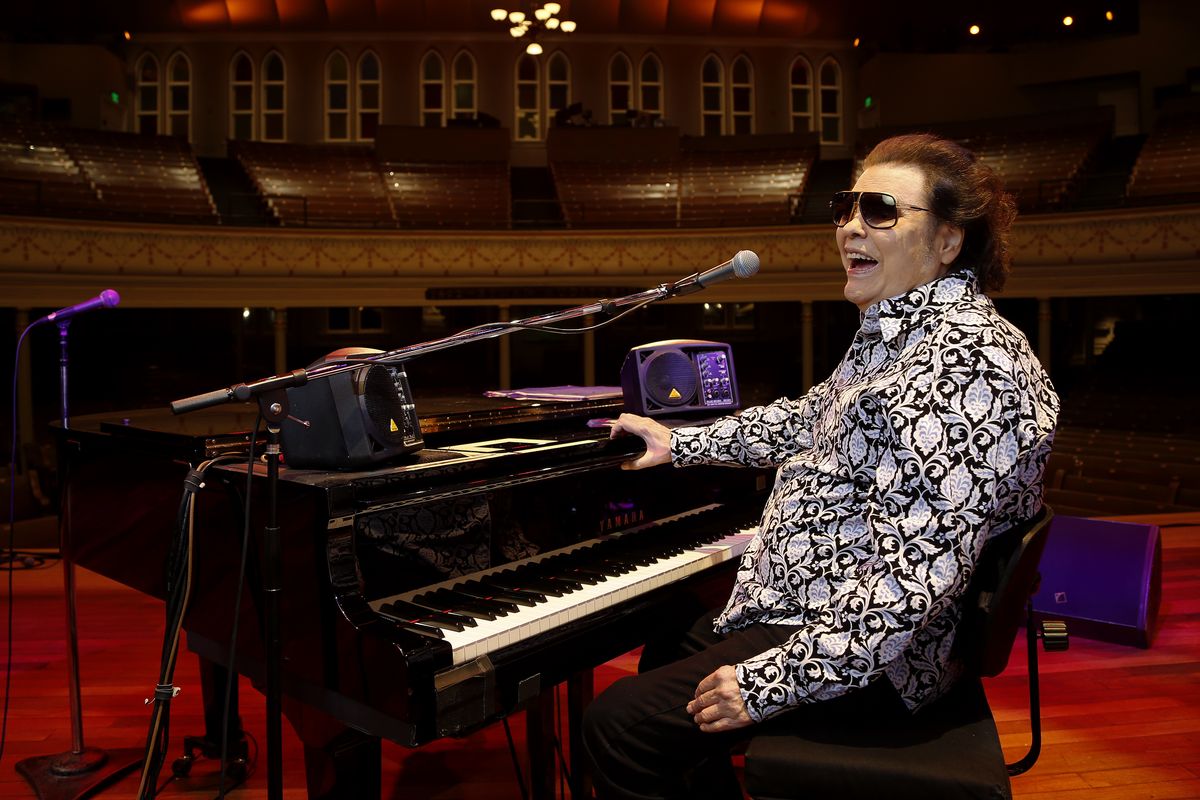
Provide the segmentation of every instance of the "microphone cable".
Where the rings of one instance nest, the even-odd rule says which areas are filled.
[[[250,436],[243,515],[242,545],[233,610],[226,680],[223,698],[220,749],[220,768],[217,800],[222,800],[226,795],[225,781],[228,765],[229,731],[233,686],[237,679],[236,654],[239,629],[241,600],[246,577],[250,543],[251,503],[255,457],[255,447],[263,416],[260,410]],[[240,781],[245,781],[251,772],[251,766],[247,764],[246,773]],[[257,762],[257,744],[255,762]]]
[[[18,381],[21,350],[26,336],[38,323],[34,322],[25,327],[18,338],[14,358],[12,382],[11,447],[9,475],[8,541],[5,556],[9,561],[7,580],[7,618],[3,708],[0,712],[0,762],[2,762],[5,749],[10,702],[12,670],[14,606],[15,602],[14,587],[15,556],[15,539],[16,464],[18,451]]]
[[[183,494],[177,516],[176,536],[168,553],[166,568],[166,623],[160,663],[159,679],[155,688],[153,699],[146,701],[153,709],[137,797],[141,800],[151,800],[157,793],[157,777],[165,760],[169,741],[170,702],[180,691],[172,683],[182,630],[183,619],[188,607],[192,586],[195,496],[204,485],[204,479],[208,469],[220,462],[235,460],[237,456],[219,456],[189,470],[184,481]]]
[[[625,316],[658,301],[656,297],[632,305],[614,316],[593,325],[568,328],[536,325],[514,321],[485,323],[462,330],[456,335],[462,335],[489,328],[544,331],[556,334],[574,334],[597,330],[607,326],[619,320]]]

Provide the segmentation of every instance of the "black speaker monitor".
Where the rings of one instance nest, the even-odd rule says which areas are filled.
[[[621,382],[626,410],[646,417],[688,414],[694,412],[725,413],[741,407],[731,351],[729,344],[699,340],[676,339],[652,343],[633,348],[627,355],[621,370]]]
[[[281,433],[284,459],[290,467],[301,469],[353,469],[367,467],[422,447],[423,441],[406,373],[400,364],[369,364],[287,390],[291,417],[283,422]],[[382,351],[363,348],[347,348],[330,354],[310,366],[314,367],[353,355],[371,355]]]

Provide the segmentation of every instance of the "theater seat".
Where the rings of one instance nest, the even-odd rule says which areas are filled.
[[[1037,629],[1033,626],[1031,599],[1038,585],[1037,565],[1044,549],[1052,513],[1047,506],[1037,517],[989,541],[969,587],[956,652],[968,667],[965,675],[949,693],[910,717],[893,720],[867,731],[860,726],[832,727],[799,735],[761,735],[750,740],[745,756],[745,789],[756,800],[795,800],[833,796],[843,800],[928,800],[999,800],[1012,797],[1008,778],[1031,768],[1040,751],[1040,712],[1037,676]],[[998,675],[1005,667],[1022,619],[1026,621],[1029,649],[1030,707],[1033,743],[1027,756],[1007,766],[980,678]],[[1047,622],[1042,636],[1049,649],[1065,649],[1067,639],[1061,623]]]

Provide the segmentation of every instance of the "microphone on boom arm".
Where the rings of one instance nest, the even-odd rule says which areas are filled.
[[[726,262],[702,272],[688,276],[670,285],[670,296],[681,296],[700,291],[715,283],[723,281],[732,277],[747,278],[755,274],[759,270],[760,260],[755,252],[748,250],[741,250]]]
[[[41,318],[36,322],[61,322],[69,319],[77,314],[100,308],[109,308],[117,306],[120,301],[120,296],[115,290],[107,289],[97,296],[75,305],[61,309]]]

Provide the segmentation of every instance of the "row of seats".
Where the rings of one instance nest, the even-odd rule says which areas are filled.
[[[789,196],[802,194],[817,153],[810,149],[777,149],[746,151],[684,151],[678,160],[618,162],[559,161],[550,163],[565,220],[570,227],[641,226],[650,227],[707,227],[727,225],[777,225],[789,222]]]
[[[160,222],[211,223],[218,221],[215,206],[189,145],[181,139],[23,123],[0,124],[0,184],[6,190],[0,194],[0,211],[7,213],[47,213],[90,218],[136,219]]]
[[[1067,125],[1020,130],[1006,130],[1004,125],[980,125],[977,130],[948,130],[943,133],[976,153],[982,161],[992,167],[1003,179],[1007,190],[1015,196],[1020,207],[1025,210],[1046,210],[1060,207],[1068,197],[1076,180],[1112,128],[1102,120],[1073,122]],[[876,136],[861,142],[857,151],[854,178],[861,173],[866,156],[880,137]]]
[[[444,163],[381,162],[369,147],[238,142],[230,145],[279,225],[426,228],[506,228],[511,220],[509,165],[503,161]],[[211,223],[219,220],[210,193],[188,144],[177,138],[56,127],[30,123],[0,124],[0,213],[45,213],[68,216]],[[806,149],[683,150],[677,159],[610,162],[557,160],[551,164],[565,221],[573,227],[667,227],[786,224],[791,217],[791,201],[803,195],[816,154]],[[943,131],[977,152],[998,170],[1026,208],[1052,208],[1061,204],[1107,132],[1104,120],[1075,119],[1062,125],[1013,127],[998,123]],[[1129,181],[1128,195],[1135,200],[1200,193],[1200,111],[1164,115],[1144,145]],[[862,136],[855,177],[874,137]]]
[[[488,228],[508,226],[510,193],[507,162],[424,163],[380,163],[371,148],[350,146],[337,147],[231,142],[231,154],[239,161],[279,223],[284,226],[418,228]]]
[[[1133,199],[1154,198],[1171,195],[1200,196],[1200,112],[1192,111],[1164,115],[1160,118],[1139,154],[1127,185],[1127,196]]]
[[[1100,516],[1200,512],[1200,439],[1085,428],[1060,427],[1056,434],[1054,448],[1046,466],[1046,499],[1058,513],[1081,516]]]

